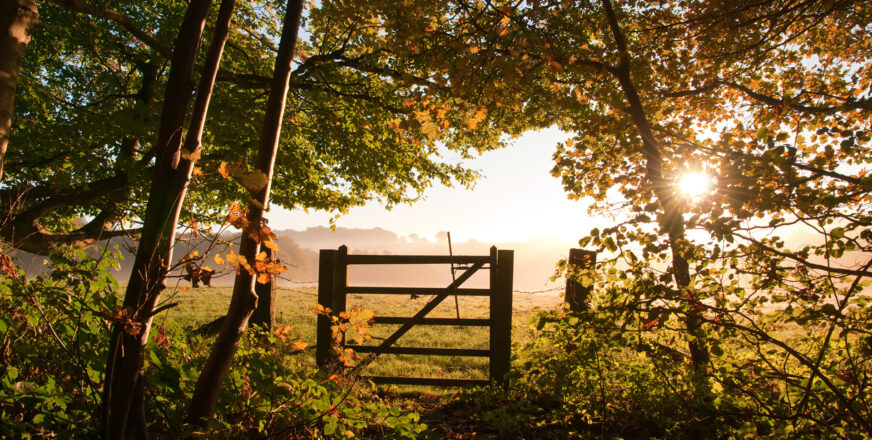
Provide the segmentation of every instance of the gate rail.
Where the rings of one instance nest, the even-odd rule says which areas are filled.
[[[510,250],[499,250],[492,246],[489,255],[481,256],[409,255],[348,255],[346,246],[342,246],[337,250],[321,250],[319,258],[319,304],[330,309],[335,316],[346,310],[347,294],[359,294],[436,295],[413,317],[379,316],[374,317],[374,324],[398,324],[402,326],[379,345],[343,345],[361,353],[460,356],[489,357],[489,380],[378,376],[368,376],[374,383],[385,384],[450,386],[487,384],[495,381],[503,384],[510,364],[513,261],[514,252]],[[417,264],[446,264],[459,265],[457,272],[465,270],[446,288],[347,286],[348,265],[376,265]],[[396,341],[415,325],[486,326],[490,328],[488,349],[409,347],[395,346]],[[488,319],[425,318],[427,314],[438,306],[443,300],[452,295],[469,296],[486,296],[490,298]],[[319,365],[326,365],[329,361],[332,336],[330,319],[320,314],[317,318],[317,341],[316,358]],[[490,273],[489,289],[459,287],[479,269],[488,269]]]

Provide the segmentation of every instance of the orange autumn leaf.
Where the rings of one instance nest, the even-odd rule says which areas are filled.
[[[279,339],[283,341],[285,340],[285,338],[293,327],[292,325],[287,325],[289,326],[279,327],[274,331],[275,336],[279,338]]]
[[[219,166],[217,170],[220,175],[224,178],[227,179],[231,177],[230,171],[229,171],[227,167],[227,163],[222,161]]]
[[[187,150],[183,148],[180,152],[181,157],[186,160],[193,162],[199,160],[202,154],[202,149],[197,149],[192,152]]]

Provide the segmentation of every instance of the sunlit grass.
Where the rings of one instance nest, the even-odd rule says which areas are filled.
[[[396,376],[483,379],[487,377],[488,363],[487,358],[469,357],[395,355],[382,355],[368,367],[366,374]],[[201,287],[196,289],[179,287],[167,290],[163,297],[163,303],[175,302],[179,304],[155,317],[155,322],[173,326],[196,328],[225,314],[231,295],[231,287]],[[276,296],[276,325],[294,327],[290,334],[311,345],[316,345],[315,327],[316,315],[311,312],[317,301],[317,287],[303,287],[294,289],[280,288]],[[397,342],[397,346],[484,349],[488,347],[489,332],[487,327],[431,326],[420,326],[412,329]],[[413,299],[405,295],[349,295],[346,308],[356,305],[373,310],[377,316],[413,316],[433,297],[427,296]],[[514,294],[512,340],[514,344],[522,344],[531,340],[533,332],[528,323],[529,318],[539,310],[554,309],[561,300],[553,295]],[[489,313],[489,302],[487,297],[458,297],[461,318],[486,318]],[[457,316],[454,297],[449,297],[427,316],[450,318]],[[371,334],[376,338],[384,338],[390,335],[399,325],[375,325]],[[376,339],[369,344],[377,344],[380,339]]]

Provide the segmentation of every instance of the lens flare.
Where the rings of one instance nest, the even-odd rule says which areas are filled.
[[[709,175],[699,172],[697,173],[689,173],[681,177],[679,184],[679,189],[682,194],[691,197],[699,197],[710,192],[712,185],[712,179]]]

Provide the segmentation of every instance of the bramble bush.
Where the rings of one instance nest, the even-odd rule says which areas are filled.
[[[292,327],[281,327],[273,333],[257,328],[247,331],[223,388],[216,416],[205,429],[186,424],[187,405],[207,354],[210,342],[190,327],[159,322],[153,327],[145,364],[144,383],[149,431],[157,438],[266,438],[274,435],[283,438],[430,438],[418,414],[379,399],[359,377],[359,369],[349,368],[335,375],[319,371],[305,353],[311,348],[294,336]],[[49,258],[50,272],[26,280],[23,272],[9,265],[0,278],[0,345],[3,362],[0,366],[0,438],[96,438],[102,381],[106,360],[106,347],[113,320],[124,319],[125,313],[118,306],[118,285],[107,269],[115,264],[116,253],[105,252],[99,259],[88,258],[82,251],[60,251]]]
[[[694,370],[684,350],[682,318],[658,310],[660,321],[651,326],[650,310],[635,310],[625,296],[623,304],[602,303],[586,312],[541,312],[531,323],[538,331],[538,337],[516,352],[509,388],[490,388],[465,394],[462,398],[472,405],[479,420],[508,437],[532,438],[866,438],[863,427],[872,417],[867,406],[870,351],[867,338],[858,335],[857,323],[868,321],[866,307],[854,307],[843,311],[846,322],[833,334],[830,321],[796,323],[797,318],[805,315],[791,310],[765,308],[738,327],[737,317],[723,316],[712,322],[708,335],[713,355],[705,375]],[[758,334],[750,329],[765,329]]]
[[[107,253],[97,259],[87,258],[81,250],[53,253],[49,258],[50,272],[27,280],[23,272],[9,265],[0,276],[0,342],[3,361],[0,365],[0,435],[7,438],[44,437],[72,438],[93,433],[96,427],[93,418],[100,401],[100,389],[106,360],[105,355],[108,327],[102,314],[116,305],[117,284],[107,270],[116,262],[114,255]]]
[[[316,370],[310,357],[304,354],[311,348],[295,337],[291,326],[281,327],[272,333],[258,328],[250,329],[243,338],[233,366],[223,387],[215,419],[205,430],[197,430],[185,424],[186,405],[206,357],[208,341],[185,327],[163,327],[159,323],[146,366],[146,396],[153,401],[148,419],[158,421],[149,430],[171,437],[193,434],[205,438],[264,438],[272,435],[281,438],[357,438],[369,433],[377,433],[376,438],[424,438],[426,426],[420,423],[419,415],[385,403],[369,392],[368,384],[359,380],[359,370],[349,369],[340,374],[330,374]]]

